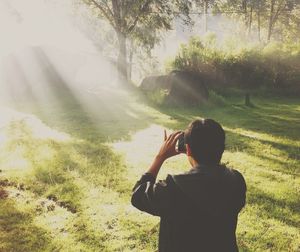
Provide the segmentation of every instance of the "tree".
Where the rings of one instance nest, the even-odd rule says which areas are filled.
[[[275,24],[278,19],[279,16],[286,6],[286,0],[278,0],[280,1],[274,0],[270,0],[269,17],[268,30],[267,39],[268,43],[270,41],[273,29],[273,28]]]
[[[213,7],[216,1],[217,0],[196,0],[195,2],[197,7],[198,7],[202,8],[202,12],[204,16],[204,31],[207,32],[208,30],[207,19],[208,21],[208,10],[212,7]]]
[[[290,30],[291,26],[298,22],[295,15],[300,4],[299,0],[233,0],[224,0],[217,2],[219,3],[218,8],[219,8],[233,18],[240,19],[242,16],[246,29],[244,30],[248,31],[249,36],[253,27],[253,21],[256,15],[257,22],[257,26],[258,40],[261,41],[261,28],[265,28],[266,32],[265,36],[268,43],[274,34],[274,30],[276,30],[277,39],[279,37],[283,38],[285,32]]]
[[[172,20],[176,17],[180,16],[186,23],[190,23],[189,11],[191,2],[186,0],[107,0],[81,0],[92,8],[95,14],[104,19],[109,23],[114,30],[116,34],[119,46],[119,53],[117,63],[118,71],[122,79],[128,81],[127,60],[127,47],[126,43],[128,39],[134,40],[138,38],[145,43],[149,43],[149,45],[153,45],[153,41],[157,40],[157,32],[161,30],[169,30],[172,26]],[[143,38],[141,38],[141,34],[147,35]]]
[[[257,30],[258,40],[260,43],[261,39],[261,0],[257,0],[256,12],[257,16]]]
[[[269,16],[268,29],[268,33],[267,37],[268,43],[271,39],[272,34],[273,36],[273,32],[275,25],[278,21],[282,21],[285,25],[284,29],[289,29],[291,24],[288,22],[284,22],[284,20],[289,20],[294,17],[293,16],[293,11],[299,8],[300,4],[299,0],[269,0]]]

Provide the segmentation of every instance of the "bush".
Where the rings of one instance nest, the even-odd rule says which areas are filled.
[[[207,86],[212,88],[234,86],[242,87],[244,89],[257,89],[263,86],[275,89],[281,89],[293,91],[300,90],[299,86],[300,80],[300,45],[291,43],[287,44],[279,43],[270,43],[264,47],[258,46],[243,46],[217,47],[215,42],[207,43],[207,41],[198,37],[192,37],[187,44],[182,44],[176,56],[168,65],[173,69],[196,72],[200,73],[206,81]]]

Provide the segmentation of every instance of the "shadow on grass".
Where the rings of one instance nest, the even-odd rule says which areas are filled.
[[[67,141],[58,141],[51,139],[43,139],[35,138],[31,130],[24,121],[15,121],[9,126],[8,133],[9,140],[6,145],[8,152],[17,148],[22,148],[24,157],[31,165],[33,171],[25,178],[27,183],[32,185],[31,190],[40,195],[50,198],[66,207],[73,212],[79,211],[81,206],[80,201],[83,196],[80,186],[76,184],[76,176],[74,172],[87,181],[95,186],[101,186],[121,193],[128,192],[129,187],[125,178],[126,170],[124,165],[120,156],[116,154],[107,146],[100,143],[95,143],[84,140],[79,141],[71,139]]]
[[[30,214],[19,211],[15,206],[11,199],[2,199],[0,202],[0,251],[12,252],[37,251],[50,251],[54,249],[51,243],[51,239],[49,235],[46,231],[41,228],[34,225],[32,216]]]
[[[231,100],[228,100],[228,104],[224,104],[224,106],[204,106],[196,108],[170,107],[164,107],[154,106],[157,110],[174,118],[178,123],[169,124],[169,126],[173,126],[174,129],[181,129],[186,127],[190,121],[198,117],[211,118],[215,119],[228,128],[242,128],[248,130],[252,130],[260,133],[264,133],[280,137],[286,137],[295,140],[300,140],[300,135],[296,133],[300,130],[300,103],[297,99],[277,98],[272,99],[268,98],[259,98],[255,103],[256,105],[253,109],[246,106],[237,104],[233,104]]]
[[[204,106],[200,108],[186,108],[154,107],[163,113],[168,115],[173,119],[165,123],[165,126],[175,129],[185,129],[191,121],[199,117],[212,118],[221,123],[224,127],[229,129],[226,133],[227,137],[226,146],[229,151],[244,151],[250,154],[269,158],[261,149],[257,154],[257,148],[251,145],[255,142],[263,146],[271,146],[272,149],[276,150],[285,155],[285,157],[295,161],[300,160],[299,146],[293,143],[300,140],[300,110],[296,110],[300,106],[300,102],[295,100],[290,100],[283,98],[275,101],[268,99],[262,101],[260,100],[255,103],[259,104],[255,108],[251,108],[241,105],[226,105],[223,107],[210,107]],[[256,133],[261,133],[269,135],[271,137],[279,137],[278,142],[247,136],[240,133],[233,132],[235,129],[252,131]],[[280,143],[281,139],[292,144]],[[294,172],[300,172],[295,168]]]
[[[270,219],[274,218],[286,224],[295,228],[298,228],[300,224],[300,207],[299,202],[295,199],[279,199],[271,196],[254,186],[248,186],[247,203],[250,204],[254,204],[258,205],[261,213],[261,216],[265,216]]]
[[[285,174],[296,175],[300,172],[299,168],[296,164],[300,159],[299,147],[295,145],[286,143],[280,143],[268,140],[254,138],[237,133],[231,132],[226,132],[227,138],[226,145],[226,149],[231,152],[240,151],[244,152],[250,155],[261,158],[263,160],[268,160],[270,164],[277,164],[276,168],[270,167],[265,167],[273,170],[278,170],[278,163],[283,168],[279,171]],[[280,155],[279,157],[277,153],[274,157],[273,152],[278,152],[279,151]]]
[[[227,150],[231,152],[240,151],[259,158],[266,161],[266,165],[278,164],[276,168],[267,166],[266,170],[271,169],[279,171],[283,174],[294,175],[294,179],[299,173],[299,166],[296,165],[300,159],[299,144],[294,142],[300,140],[300,103],[297,99],[275,98],[274,99],[268,98],[264,100],[261,98],[255,102],[256,106],[252,109],[242,105],[227,104],[223,107],[209,107],[205,106],[200,108],[172,108],[164,107],[160,108],[155,106],[156,109],[168,115],[173,119],[165,123],[165,126],[175,129],[184,129],[193,120],[200,117],[205,118],[212,118],[216,120],[229,130],[226,132],[227,140],[226,146]],[[258,205],[262,212],[270,218],[274,218],[293,227],[299,227],[299,200],[295,198],[297,192],[293,192],[293,199],[277,199],[258,189],[250,184],[248,188],[249,194],[249,203]],[[267,134],[271,138],[279,138],[275,141],[252,137],[239,133],[245,130],[256,133]],[[237,132],[233,131],[238,128]],[[280,177],[277,181],[280,182]]]

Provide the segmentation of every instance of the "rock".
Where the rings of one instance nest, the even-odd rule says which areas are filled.
[[[154,91],[158,89],[168,89],[169,87],[169,76],[167,75],[162,75],[158,76],[153,76],[145,77],[142,82],[140,86],[140,89],[146,92],[153,91]]]
[[[153,76],[145,77],[140,86],[141,90],[147,93],[150,92],[154,92],[158,90],[165,90],[166,92],[165,103],[173,105],[175,104],[182,105],[195,105],[203,103],[208,99],[208,91],[204,82],[204,78],[200,74],[191,72],[183,71],[173,71],[167,75]]]
[[[196,105],[205,102],[208,98],[208,91],[204,82],[199,74],[190,72],[180,71],[172,71],[169,77],[171,84],[170,90],[166,102],[169,104],[175,104]]]

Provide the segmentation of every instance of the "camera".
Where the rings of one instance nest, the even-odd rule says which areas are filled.
[[[183,135],[182,133],[178,139],[177,144],[177,151],[182,153],[186,153],[186,147],[184,139],[184,132]]]

